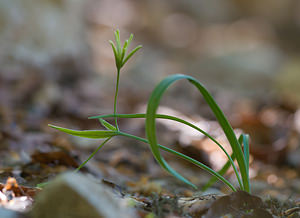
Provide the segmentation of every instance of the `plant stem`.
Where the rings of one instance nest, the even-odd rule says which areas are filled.
[[[93,156],[105,145],[103,144],[105,144],[114,136],[110,136],[112,137],[108,137],[105,141],[103,141],[97,149],[83,162],[74,172],[78,172]]]
[[[117,106],[117,98],[119,87],[120,71],[120,69],[118,69],[117,72],[117,76],[116,87],[114,101],[114,115],[115,115],[117,111],[116,112]],[[115,125],[118,131],[119,129],[116,115],[114,118],[115,120]]]

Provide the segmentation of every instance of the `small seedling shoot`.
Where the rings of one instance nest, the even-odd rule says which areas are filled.
[[[145,143],[149,145],[153,155],[161,167],[178,179],[196,189],[197,187],[172,168],[165,160],[161,154],[160,150],[163,150],[192,163],[205,170],[213,176],[209,182],[202,188],[203,190],[209,187],[218,180],[222,181],[225,184],[233,191],[242,190],[250,193],[249,168],[249,136],[246,134],[242,134],[237,138],[230,124],[222,111],[214,99],[204,86],[195,78],[187,75],[177,74],[169,76],[162,80],[154,89],[148,101],[146,114],[117,114],[117,100],[121,69],[126,63],[142,46],[138,46],[129,52],[128,49],[133,38],[132,33],[121,47],[121,43],[119,30],[115,30],[115,43],[109,40],[114,54],[117,71],[117,76],[115,93],[114,98],[114,110],[112,114],[101,115],[89,117],[89,119],[98,119],[102,125],[107,129],[105,130],[82,130],[84,131],[73,130],[49,124],[49,126],[56,129],[74,136],[97,139],[105,139],[100,145],[76,170],[77,171],[81,169],[111,138],[121,136],[131,138]],[[162,97],[166,92],[169,87],[179,80],[185,80],[195,86],[202,95],[205,100],[214,114],[223,131],[229,142],[233,152],[231,157],[221,144],[217,141],[208,133],[191,123],[177,117],[164,114],[158,114],[157,111]],[[156,127],[156,119],[165,119],[174,121],[190,127],[196,130],[207,137],[220,147],[227,157],[228,161],[221,170],[217,172],[200,162],[190,157],[165,146],[161,145],[157,142]],[[144,118],[145,122],[146,138],[142,138],[125,132],[119,129],[118,124],[118,118]],[[231,166],[232,166],[240,187],[237,188],[223,176]],[[114,126],[106,121],[105,118],[114,118]],[[237,167],[234,161],[235,159],[237,162]]]

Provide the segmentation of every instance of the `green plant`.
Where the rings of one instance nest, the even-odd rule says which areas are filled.
[[[223,177],[226,171],[232,166],[239,184],[239,189],[250,192],[249,169],[249,136],[243,133],[238,140],[231,126],[221,110],[213,98],[200,82],[191,76],[179,74],[169,76],[162,80],[156,87],[152,93],[148,103],[146,114],[117,114],[116,110],[117,106],[117,99],[119,84],[120,70],[124,65],[142,46],[134,48],[126,57],[127,49],[133,37],[132,33],[127,41],[126,39],[123,47],[121,47],[119,31],[117,29],[115,36],[116,46],[111,40],[110,43],[114,53],[117,70],[117,75],[116,90],[114,98],[114,113],[111,114],[89,117],[89,119],[98,119],[102,125],[107,129],[105,130],[90,130],[80,131],[68,129],[48,124],[51,127],[72,135],[89,138],[106,138],[99,147],[90,155],[88,159],[79,166],[76,171],[80,170],[95,154],[100,149],[113,137],[118,136],[122,136],[132,138],[145,143],[149,144],[153,155],[161,167],[178,179],[187,184],[197,189],[197,187],[169,166],[161,154],[160,149],[173,154],[194,164],[210,173],[213,177],[206,185],[204,189],[212,185],[215,181],[220,180],[234,191],[238,190],[228,180]],[[196,87],[203,96],[223,130],[232,148],[233,154],[230,156],[220,143],[215,140],[212,136],[198,127],[188,122],[177,117],[156,113],[161,98],[169,86],[180,80],[186,80]],[[215,171],[198,161],[190,157],[157,143],[156,130],[156,119],[166,119],[181,123],[195,129],[206,136],[221,148],[228,158],[228,162],[224,166],[219,172]],[[146,135],[147,139],[143,138],[120,131],[118,124],[118,118],[145,118]],[[115,125],[112,125],[103,119],[111,117],[115,119]],[[239,170],[239,172],[234,162],[236,158]]]

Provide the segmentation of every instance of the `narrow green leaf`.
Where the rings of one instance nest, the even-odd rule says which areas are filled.
[[[169,166],[162,156],[159,150],[159,148],[156,137],[156,126],[155,121],[156,115],[156,111],[158,107],[161,96],[164,91],[165,88],[164,88],[167,81],[163,80],[154,90],[152,93],[150,98],[148,102],[146,117],[146,135],[153,155],[161,167],[171,174],[176,178],[187,184],[188,184],[192,186],[194,185],[191,183],[186,179]]]
[[[185,125],[189,126],[194,129],[198,131],[209,138],[210,139],[220,147],[222,147],[210,134],[200,128],[189,122],[177,117],[169,115],[161,114],[155,114],[155,117],[159,119],[165,119],[170,120],[181,123]],[[124,118],[146,118],[146,114],[140,113],[138,114],[110,114],[94,116],[88,117],[88,119],[94,119],[109,118],[113,117]]]
[[[127,40],[129,39],[125,40],[124,44],[123,49],[127,49],[129,45],[128,42],[129,44],[129,40]]]
[[[130,34],[130,36],[128,40],[128,46],[127,44],[128,48],[133,38],[133,34]]]
[[[247,170],[249,174],[249,135],[247,134],[243,134],[243,141],[244,149],[244,153],[246,164]]]
[[[126,40],[123,47],[122,52],[121,58],[121,62],[123,62],[123,60],[127,51],[128,40]]]
[[[115,32],[115,38],[117,51],[119,55],[120,58],[121,52],[121,48],[120,35],[120,31],[117,29]]]
[[[82,131],[74,130],[48,124],[48,126],[61,131],[67,133],[71,135],[87,138],[97,139],[111,137],[117,135],[117,132],[113,131],[97,130],[84,130]]]
[[[250,187],[251,189],[250,184],[249,169],[249,163],[250,165],[249,160],[249,135],[247,134],[243,134],[243,142],[244,150],[244,154],[246,165],[247,174],[248,176],[249,190],[251,190]]]
[[[121,66],[125,66],[124,65],[137,51],[142,48],[142,45],[140,45],[138,46],[130,52],[123,62]]]
[[[114,44],[110,39],[109,42],[111,44],[113,51],[114,55],[117,68],[119,68],[120,64],[119,58],[116,48]]]
[[[189,76],[185,76],[190,82],[196,86],[201,93],[215,115],[228,140],[234,153],[238,163],[240,170],[243,183],[243,187],[239,187],[245,191],[250,192],[250,189],[249,176],[247,173],[246,166],[246,162],[241,147],[231,126],[222,111],[214,100],[213,98],[204,87],[201,83],[194,78]]]
[[[117,131],[117,128],[108,122],[103,119],[99,118],[100,123],[108,130]]]

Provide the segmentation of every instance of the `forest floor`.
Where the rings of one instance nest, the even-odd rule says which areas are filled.
[[[196,167],[168,154],[163,154],[170,165],[183,174],[200,188],[196,191],[191,189],[164,172],[155,161],[148,146],[131,140],[117,138],[108,143],[80,172],[92,176],[106,187],[117,192],[119,197],[128,199],[132,202],[139,217],[199,217],[206,214],[207,217],[213,217],[220,213],[233,213],[237,217],[267,217],[271,214],[275,217],[300,217],[300,181],[299,177],[300,161],[299,133],[300,113],[296,108],[276,101],[262,102],[245,100],[234,103],[230,109],[236,116],[229,116],[230,121],[235,129],[241,130],[251,135],[251,159],[250,170],[252,194],[259,197],[250,196],[242,192],[231,194],[229,189],[219,182],[205,192],[201,192],[201,188],[211,176]],[[103,113],[97,108],[100,102],[111,102],[111,94],[100,93],[96,85],[92,82],[93,78],[74,73],[57,75],[53,80],[48,80],[35,70],[28,67],[28,74],[20,80],[18,74],[0,75],[0,160],[1,164],[0,179],[2,192],[1,206],[19,211],[26,214],[35,202],[35,194],[42,191],[37,185],[51,180],[60,173],[74,170],[96,149],[100,142],[72,137],[49,128],[48,123],[75,129],[102,129],[96,120],[87,120],[87,116]],[[209,165],[218,170],[226,160],[221,152],[205,137],[195,136],[192,132],[172,123],[159,122],[159,128],[161,144],[169,145],[173,148]],[[202,126],[209,126],[209,132],[225,145],[228,144],[218,126],[209,114],[207,119],[194,114],[188,118]],[[119,111],[133,113],[143,109],[143,103],[122,94]],[[128,120],[120,119],[120,128],[140,136],[144,136],[143,120]],[[27,196],[22,205],[10,206],[13,199],[22,196]],[[248,202],[249,208],[239,205],[240,200]],[[231,171],[227,176],[235,184],[234,176]],[[180,113],[165,107],[165,113]],[[110,107],[105,105],[103,110],[107,112]],[[207,114],[204,108],[199,114]],[[126,107],[122,108],[122,103],[126,102]],[[15,178],[7,181],[9,177]]]

